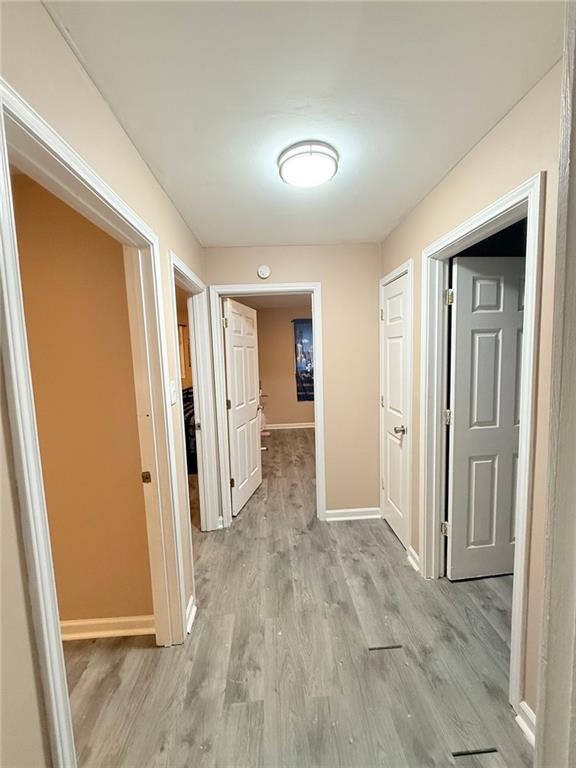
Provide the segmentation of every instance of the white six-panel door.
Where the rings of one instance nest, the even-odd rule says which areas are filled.
[[[380,424],[381,440],[381,512],[405,547],[409,546],[409,503],[410,463],[408,431],[411,426],[408,422],[410,391],[409,381],[410,361],[410,318],[412,310],[408,274],[404,273],[390,282],[382,281],[380,287],[380,306],[381,320],[380,347],[381,375],[381,420]]]
[[[454,304],[452,310],[450,406],[452,413],[450,441],[448,506],[448,547],[447,574],[450,579],[458,579],[512,573],[514,559],[516,488],[519,433],[519,407],[525,259],[520,257],[456,257],[453,268]]]
[[[236,516],[262,482],[260,428],[257,314],[255,310],[231,299],[225,299],[223,303],[225,323],[226,378],[231,476],[233,480],[232,493],[232,514]]]

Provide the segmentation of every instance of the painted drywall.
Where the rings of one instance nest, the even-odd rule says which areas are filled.
[[[327,508],[378,507],[378,281],[381,271],[380,248],[374,244],[337,244],[339,245],[266,247],[206,248],[206,280],[212,284],[257,283],[257,269],[260,264],[268,264],[273,272],[268,282],[320,282],[322,289],[322,319],[324,359]]]
[[[536,411],[536,436],[531,538],[528,587],[529,591],[526,660],[525,697],[534,710],[537,696],[538,656],[541,635],[543,588],[544,519],[546,504],[548,429],[550,386],[553,281],[554,277],[559,145],[561,64],[558,64],[445,178],[386,239],[382,246],[382,273],[386,274],[408,258],[414,259],[414,326],[413,471],[413,499],[419,499],[419,482],[420,326],[421,254],[424,247],[497,199],[540,171],[547,172],[544,226],[542,292]],[[418,514],[413,515],[412,545],[418,550]]]
[[[264,415],[268,424],[298,424],[314,422],[314,402],[297,400],[295,372],[295,355],[293,319],[311,318],[311,306],[295,308],[270,308],[257,310],[259,356],[259,369],[261,386],[264,396]]]
[[[123,253],[122,245],[23,174],[12,178],[13,195],[29,351],[59,607],[61,621],[153,614],[145,511]]]
[[[37,2],[23,3],[0,3],[1,75],[79,154],[146,223],[159,237],[166,316],[169,362],[172,378],[177,379],[177,348],[172,342],[173,319],[170,313],[169,293],[171,276],[168,255],[170,248],[202,278],[203,272],[203,254],[200,245],[142,159],[110,109],[53,23],[43,5]],[[33,680],[32,655],[24,650],[32,645],[32,638],[22,637],[21,652],[11,658],[11,674],[3,683],[3,693],[8,701],[19,700],[20,724],[26,724],[26,738],[22,739],[22,730],[10,727],[11,719],[2,720],[1,732],[3,765],[32,765],[36,768],[48,764],[47,753],[39,747],[43,742],[37,713],[43,706],[37,691],[25,681]],[[25,616],[26,605],[22,602],[27,592],[25,571],[13,571],[9,590],[3,590],[3,616]],[[3,556],[20,558],[16,534],[9,528],[3,541]],[[14,483],[11,465],[3,462],[0,468],[0,484],[4,487]],[[180,509],[186,512],[188,491],[185,471],[181,473]],[[189,522],[185,513],[180,516],[183,537],[189,534]],[[193,589],[191,568],[186,569],[186,587],[189,594]],[[16,520],[20,518],[15,499],[12,512]],[[176,445],[176,456],[185,455]],[[2,419],[6,422],[6,411],[2,409]],[[177,409],[173,409],[176,428]],[[180,433],[175,429],[176,442]],[[19,628],[25,634],[24,623]]]

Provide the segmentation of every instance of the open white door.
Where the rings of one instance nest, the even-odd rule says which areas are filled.
[[[257,314],[255,310],[230,299],[224,299],[223,304],[224,316],[226,320],[224,333],[226,358],[226,379],[232,495],[232,514],[237,515],[262,482],[260,427],[258,352],[257,329]]]
[[[380,309],[381,323],[380,346],[381,376],[381,513],[406,548],[409,544],[409,506],[410,460],[408,431],[410,427],[408,416],[410,405],[410,365],[411,347],[409,322],[412,310],[408,274],[405,273],[389,282],[381,281]]]
[[[521,257],[455,257],[453,271],[454,303],[452,312],[450,409],[452,413],[449,468],[448,537],[447,576],[453,580],[509,573],[513,573],[514,557],[516,490],[519,432],[519,406],[523,317],[525,259]]]

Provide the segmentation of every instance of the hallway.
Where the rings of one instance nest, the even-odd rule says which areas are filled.
[[[424,581],[407,563],[405,552],[383,521],[325,524],[315,520],[314,495],[313,430],[273,431],[263,455],[264,483],[228,531],[204,534],[193,531],[198,612],[195,625],[186,646],[156,650],[150,638],[80,641],[64,645],[80,766],[132,767],[231,766],[336,766],[392,768],[453,765],[462,768],[513,768],[531,765],[531,751],[513,717],[507,698],[511,582],[508,578],[458,583]],[[454,753],[485,752],[472,758]]]

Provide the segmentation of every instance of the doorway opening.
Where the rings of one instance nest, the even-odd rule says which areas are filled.
[[[154,634],[155,628],[143,476],[128,302],[122,245],[24,174],[13,170],[11,180],[31,372],[57,591],[61,631],[64,641],[90,637]]]
[[[190,296],[185,289],[179,287],[176,283],[176,298],[179,353],[179,373],[182,402],[186,459],[186,472],[188,480],[188,492],[190,508],[190,517],[193,530],[202,530],[200,503],[199,474],[199,465],[197,433],[201,430],[201,423],[199,419],[199,413],[195,367],[193,366],[191,346],[194,330],[190,323],[188,308],[188,300]]]
[[[187,517],[191,522],[193,535],[199,531],[215,530],[222,527],[222,519],[220,514],[213,386],[207,288],[198,276],[175,254],[171,253],[172,278],[171,298],[176,334],[173,340],[173,345],[177,358],[178,380],[172,383],[172,405],[176,406],[178,415],[178,431],[182,446],[180,453],[181,477],[184,481],[181,493],[183,509],[189,510]]]
[[[510,659],[515,558],[516,514],[520,418],[521,364],[523,327],[526,241],[526,219],[522,219],[450,258],[448,298],[449,303],[447,373],[446,505],[444,527],[444,574],[453,584],[448,594],[457,602],[471,603],[490,627],[494,655],[503,671],[503,680],[510,680]]]
[[[270,484],[273,480],[300,481],[303,500],[314,494],[315,470],[314,426],[314,341],[311,298],[309,294],[275,294],[224,299],[224,315],[231,317],[232,305],[243,314],[254,318],[256,347],[254,379],[258,384],[256,416],[258,420],[256,434],[260,436],[255,445],[256,454],[261,456],[261,472],[257,481]],[[239,389],[230,378],[230,373],[238,379],[228,345],[235,345],[234,337],[225,331],[225,348],[231,363],[227,368],[228,394],[233,393]],[[237,501],[233,488],[233,516],[237,515],[246,503],[247,493]],[[238,452],[231,451],[231,469],[233,476],[237,474],[235,467],[240,467]],[[229,435],[237,425],[232,426],[233,413],[229,412]],[[236,406],[232,398],[232,409]],[[269,486],[266,495],[270,497]]]
[[[325,518],[325,494],[321,302],[320,286],[316,284],[274,284],[211,286],[212,328],[221,330],[213,333],[216,394],[224,525],[228,527],[261,485],[264,465],[265,471],[282,471],[271,467],[284,455],[288,461],[301,461],[314,475],[315,514],[320,520]],[[259,339],[260,317],[263,321],[261,343]]]
[[[526,238],[526,218],[517,222],[450,258],[447,379],[448,383],[447,482],[444,574],[452,581],[475,578],[513,575],[514,559],[516,486],[519,440],[522,336],[523,328]],[[504,612],[511,613],[511,602]]]
[[[537,343],[543,174],[537,175],[424,250],[422,262],[422,285],[420,563],[423,576],[434,579],[446,575],[455,580],[503,574],[501,581],[467,582],[480,600],[502,603],[502,616],[509,615],[509,699],[528,738],[533,741],[535,718],[524,698],[523,680],[534,419],[535,364]],[[479,591],[488,586],[499,588],[493,594],[481,596]]]
[[[129,429],[138,456],[132,461],[131,478],[121,490],[126,493],[136,475],[145,510],[144,533],[140,527],[139,540],[147,543],[152,610],[138,607],[138,627],[134,626],[133,616],[116,616],[113,629],[97,615],[96,627],[81,615],[82,634],[95,631],[128,634],[151,631],[158,646],[182,643],[186,633],[186,597],[184,593],[183,556],[179,511],[174,494],[174,481],[177,476],[173,450],[174,441],[169,409],[169,380],[161,294],[158,238],[45,122],[13,91],[0,82],[1,98],[0,140],[1,284],[4,317],[3,356],[20,514],[30,589],[32,611],[53,764],[75,766],[76,762],[73,727],[62,643],[62,633],[46,502],[51,489],[47,487],[33,378],[11,184],[11,169],[29,178],[86,223],[102,231],[119,248],[124,308],[129,330],[124,326],[121,341],[129,353],[118,356],[132,362],[132,397],[135,402],[137,429]],[[100,451],[100,466],[90,462],[90,450],[86,450],[84,471],[90,471],[90,487],[78,501],[79,510],[91,492],[107,482],[106,455]],[[90,356],[90,345],[76,332],[84,318],[67,323],[71,334],[77,329],[65,362],[72,365],[76,354]],[[85,409],[98,397],[98,371],[87,384]],[[57,393],[62,399],[61,418],[70,417],[65,382]],[[64,277],[76,277],[81,258],[70,263]],[[50,356],[50,340],[39,345],[42,363]],[[70,403],[77,403],[83,392],[70,392]],[[116,558],[125,558],[125,548],[116,547]],[[127,435],[112,434],[111,442],[125,440]],[[89,278],[75,292],[91,289]],[[65,299],[76,303],[79,297],[72,292]],[[76,553],[78,569],[85,567],[80,555]],[[58,413],[48,413],[47,418],[57,422]],[[56,312],[47,321],[56,321]],[[75,416],[82,425],[82,414]]]
[[[109,638],[132,638],[149,635],[139,641],[153,649],[156,631],[152,565],[153,530],[150,525],[154,507],[146,491],[151,479],[143,468],[143,449],[148,435],[142,429],[136,393],[139,373],[133,349],[134,316],[129,294],[130,274],[122,244],[14,166],[10,173],[21,288],[45,500],[49,526],[49,542],[57,596],[58,618],[77,751],[82,756],[84,700],[77,688],[79,663],[99,654],[95,641],[110,643]]]

